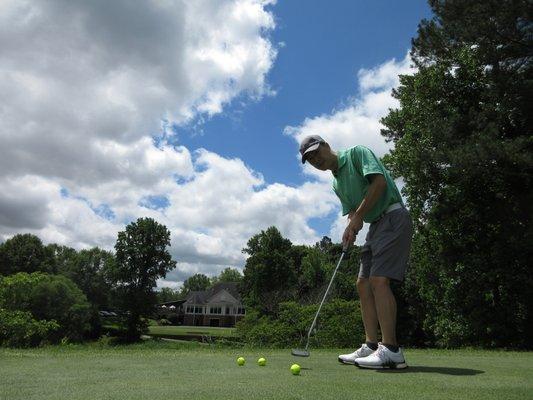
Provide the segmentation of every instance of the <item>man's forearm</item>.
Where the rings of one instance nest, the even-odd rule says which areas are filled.
[[[381,175],[376,175],[372,181],[368,189],[367,193],[365,197],[355,212],[350,213],[350,217],[356,214],[359,218],[363,219],[367,212],[369,212],[382,195],[386,189],[387,185],[385,178]]]

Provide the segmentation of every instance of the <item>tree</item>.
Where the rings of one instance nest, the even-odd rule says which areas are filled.
[[[410,55],[418,69],[414,75],[400,77],[401,86],[392,93],[400,102],[400,108],[392,111],[381,121],[386,127],[382,132],[388,141],[394,141],[395,149],[384,159],[393,174],[404,178],[406,195],[415,223],[412,260],[404,292],[409,303],[412,320],[420,323],[411,330],[425,332],[427,340],[443,345],[530,346],[526,339],[530,326],[532,305],[530,294],[533,288],[529,266],[533,240],[533,226],[530,220],[533,213],[533,137],[531,133],[531,48],[532,28],[529,2],[517,0],[480,0],[476,1],[430,0],[435,17],[430,21],[422,21]]]
[[[297,273],[290,253],[292,246],[290,240],[284,238],[276,227],[271,227],[254,236],[248,241],[247,246],[243,251],[249,255],[244,269],[243,288],[243,294],[248,304],[266,314],[276,314],[280,302],[294,299],[297,288]]]
[[[72,279],[85,294],[90,302],[98,309],[107,308],[111,291],[111,286],[107,276],[109,271],[113,269],[115,261],[114,255],[110,252],[94,247],[95,248],[79,251],[74,259],[70,269],[65,271],[65,275]]]
[[[69,279],[60,275],[52,275],[40,272],[36,272],[31,274],[19,273],[3,278],[0,282],[0,309],[11,311],[29,312],[36,321],[55,321],[59,327],[53,331],[53,336],[48,337],[49,341],[56,342],[64,337],[73,340],[81,340],[89,331],[90,305],[81,290]]]
[[[139,339],[140,335],[146,327],[141,317],[150,317],[156,302],[156,296],[154,289],[158,278],[164,278],[169,271],[175,268],[176,262],[172,260],[171,256],[167,249],[170,244],[170,233],[168,229],[151,218],[139,218],[136,222],[132,222],[127,226],[125,231],[119,232],[115,247],[116,253],[116,262],[110,270],[110,277],[116,288],[120,306],[127,312],[127,323],[126,339],[131,341]]]
[[[327,236],[323,236],[323,237],[320,241],[315,244],[316,249],[317,248],[324,253],[326,253],[332,248],[333,244],[331,238],[330,238]]]
[[[171,288],[167,287],[162,287],[161,290],[157,292],[157,302],[160,303],[165,303],[173,301],[176,301],[181,299],[181,295],[179,290],[175,290]]]
[[[52,243],[48,245],[47,244],[46,248],[53,258],[54,269],[55,273],[62,274],[68,277],[68,273],[74,268],[74,264],[78,254],[76,250],[67,246],[64,246]]]
[[[358,299],[358,295],[356,287],[356,283],[358,276],[360,264],[360,248],[356,246],[351,246],[338,269],[334,284],[331,289],[330,298],[336,298],[343,299],[347,301]],[[335,267],[342,253],[342,244],[334,244],[329,237],[324,236],[321,241],[316,243],[314,249],[319,251],[323,254],[326,274],[324,284],[321,289],[322,293],[326,288],[326,282],[329,283]]]
[[[298,297],[301,302],[307,303],[320,302],[320,295],[323,294],[328,272],[332,269],[327,262],[327,257],[319,248],[307,249],[307,253],[301,260],[301,266],[299,276],[299,293]]]
[[[193,275],[184,281],[183,286],[181,292],[182,297],[184,297],[189,293],[193,291],[203,291],[210,287],[212,281],[206,275],[199,273],[194,275]]]
[[[0,274],[5,275],[14,274],[20,272],[25,272],[30,273],[38,271],[54,273],[54,269],[53,256],[49,250],[43,246],[42,242],[37,236],[30,234],[17,234],[0,245]]]
[[[243,278],[242,274],[239,270],[235,268],[227,267],[217,276],[212,279],[212,284],[214,284],[220,282],[241,282]]]

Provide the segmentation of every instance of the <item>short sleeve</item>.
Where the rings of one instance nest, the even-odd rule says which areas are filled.
[[[383,169],[379,160],[371,150],[363,146],[356,146],[351,153],[352,161],[362,176],[366,177],[372,174],[379,174],[384,175]]]

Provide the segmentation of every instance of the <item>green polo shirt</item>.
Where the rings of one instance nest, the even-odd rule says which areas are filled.
[[[338,151],[338,169],[336,174],[334,174],[333,189],[340,200],[342,205],[342,214],[346,215],[351,211],[357,209],[366,195],[370,182],[367,175],[376,174],[380,174],[384,176],[387,183],[387,188],[371,210],[364,217],[364,222],[370,223],[376,220],[390,205],[398,202],[403,203],[401,196],[395,184],[390,175],[381,162],[370,149],[359,145],[348,149]]]

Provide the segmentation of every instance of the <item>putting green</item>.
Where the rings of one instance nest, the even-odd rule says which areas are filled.
[[[406,350],[406,355],[410,368],[402,371],[381,371],[363,370],[337,363],[338,350],[312,350],[310,358],[297,358],[290,355],[290,350],[216,349],[201,345],[159,342],[117,347],[92,345],[62,346],[23,350],[13,349],[0,349],[0,399],[18,400],[75,399],[247,399],[396,399],[525,399],[533,393],[533,352]],[[289,367],[296,362],[301,366],[301,375],[292,375]],[[256,364],[259,357],[266,357],[266,366],[261,367]],[[240,355],[246,359],[245,366],[238,366],[236,360]]]

